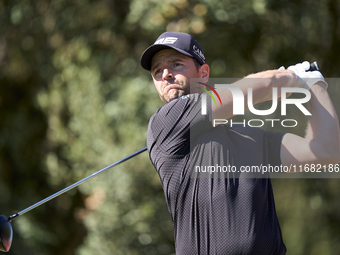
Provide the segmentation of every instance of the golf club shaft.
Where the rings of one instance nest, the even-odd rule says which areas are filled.
[[[104,168],[77,182],[69,186],[50,196],[42,200],[23,210],[19,212],[8,217],[9,222],[10,221],[14,219],[19,216],[20,216],[37,207],[45,203],[74,188],[86,181],[98,175],[115,166],[126,161],[135,156],[147,150],[147,147],[143,147],[145,148],[139,150],[128,156]]]

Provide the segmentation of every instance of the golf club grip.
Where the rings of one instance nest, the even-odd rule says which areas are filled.
[[[319,69],[319,65],[316,60],[315,62],[314,60],[314,62],[310,64],[310,68],[306,71],[319,71],[320,67]]]

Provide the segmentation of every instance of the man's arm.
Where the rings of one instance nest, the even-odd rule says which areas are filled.
[[[311,98],[309,102],[309,109],[312,115],[304,138],[293,134],[289,133],[284,136],[281,148],[281,160],[283,165],[287,165],[294,164],[298,165],[309,164],[332,164],[340,162],[340,135],[338,118],[334,107],[323,82],[317,82],[311,89]],[[272,70],[249,75],[233,84],[241,89],[247,100],[247,90],[250,86],[253,91],[253,103],[255,104],[267,101],[272,99],[272,88],[277,87],[279,92],[281,87],[301,87],[301,80],[298,80],[296,74],[292,70],[283,69],[279,70]],[[233,99],[230,91],[226,89],[216,89],[220,95],[224,106],[221,106],[212,104],[212,119],[228,119],[233,117]],[[246,103],[243,109],[247,109]],[[278,97],[282,96],[278,93]]]
[[[252,89],[253,105],[267,101],[272,100],[272,88],[274,87],[278,88],[278,97],[281,98],[280,92],[282,87],[295,87],[297,80],[297,76],[293,71],[284,69],[285,70],[273,70],[265,71],[249,75],[233,84],[232,85],[237,87],[242,90],[244,96],[245,102],[244,109],[246,110],[248,108],[247,103],[248,92],[248,88]],[[219,105],[211,104],[212,110],[212,119],[228,119],[233,117],[233,97],[231,91],[228,89],[223,88],[221,89],[216,89],[216,90],[220,96],[224,106]]]
[[[309,102],[309,108],[312,115],[308,125],[305,137],[301,137],[293,134],[286,134],[283,139],[281,147],[281,160],[283,165],[288,165],[292,164],[297,165],[312,164],[334,164],[340,162],[340,140],[339,123],[337,115],[331,100],[328,94],[324,83],[318,81],[311,89],[311,98]]]

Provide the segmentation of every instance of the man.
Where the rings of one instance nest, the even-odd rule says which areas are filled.
[[[143,68],[150,71],[156,88],[161,99],[165,104],[150,118],[147,145],[151,160],[161,179],[169,212],[173,222],[177,255],[204,254],[286,254],[286,248],[283,242],[275,207],[270,178],[247,178],[244,174],[239,172],[209,177],[201,173],[194,175],[192,167],[196,164],[207,165],[233,166],[237,169],[246,165],[286,165],[323,164],[338,163],[340,158],[339,139],[339,127],[336,113],[326,90],[327,86],[320,72],[306,72],[303,63],[291,67],[287,70],[283,68],[252,74],[234,83],[247,97],[248,87],[252,88],[252,98],[254,103],[272,100],[272,88],[296,87],[308,86],[311,93],[309,108],[312,114],[305,137],[300,137],[296,135],[265,131],[260,129],[240,126],[232,127],[226,125],[212,126],[212,119],[220,118],[227,119],[233,117],[232,96],[229,91],[217,89],[224,106],[208,102],[209,115],[201,115],[201,99],[203,94],[196,87],[203,87],[202,83],[190,84],[190,78],[200,78],[206,83],[209,77],[209,68],[201,47],[190,35],[183,33],[165,32],[142,54],[141,63]],[[304,83],[300,78],[317,78]]]

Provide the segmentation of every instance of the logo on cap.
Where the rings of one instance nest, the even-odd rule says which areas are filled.
[[[193,45],[193,52],[205,62],[205,57],[202,51],[195,45]]]
[[[179,39],[176,37],[164,37],[166,38],[162,38],[156,41],[154,44],[173,44]]]

